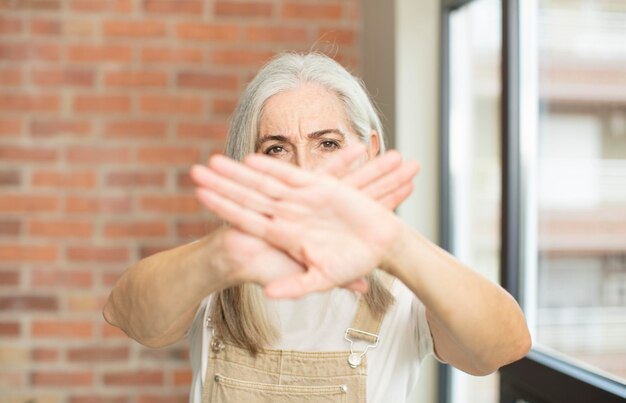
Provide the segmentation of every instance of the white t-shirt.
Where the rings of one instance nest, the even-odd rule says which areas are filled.
[[[395,302],[385,315],[379,334],[380,339],[378,347],[368,350],[367,402],[401,402],[415,401],[416,389],[420,366],[425,357],[433,351],[433,344],[423,305],[404,284],[396,279],[391,291],[395,298]],[[268,312],[274,315],[273,322],[282,337],[272,348],[277,349],[307,351],[349,351],[349,344],[344,338],[345,329],[350,327],[358,306],[358,300],[355,294],[343,289],[336,289],[328,292],[310,295],[300,300],[266,300]],[[190,403],[200,403],[202,386],[205,378],[210,334],[205,325],[209,298],[207,297],[200,306],[189,332],[190,342],[190,357],[193,376]]]

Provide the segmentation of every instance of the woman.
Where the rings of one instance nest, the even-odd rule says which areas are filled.
[[[104,311],[106,320],[146,346],[159,347],[178,341],[189,330],[193,376],[191,402],[227,401],[408,401],[414,392],[421,361],[429,353],[472,375],[486,375],[526,354],[531,343],[520,307],[503,289],[481,277],[404,224],[391,211],[413,190],[410,181],[417,171],[416,163],[401,163],[398,153],[385,153],[380,120],[361,83],[338,64],[323,55],[282,54],[265,66],[247,87],[234,114],[225,156],[212,157],[207,167],[195,166],[191,169],[200,202],[230,224],[193,243],[148,257],[129,269],[114,288]]]

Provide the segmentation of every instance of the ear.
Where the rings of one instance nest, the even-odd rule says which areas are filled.
[[[369,143],[367,151],[368,155],[368,159],[370,160],[374,158],[379,154],[380,150],[380,141],[379,134],[374,130],[373,129],[370,133]]]

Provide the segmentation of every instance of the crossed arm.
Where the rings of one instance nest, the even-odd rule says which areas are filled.
[[[457,368],[474,375],[484,375],[524,356],[530,348],[530,339],[523,315],[515,300],[499,286],[490,282],[411,229],[387,209],[349,180],[342,181],[333,176],[304,170],[267,157],[251,154],[243,164],[218,156],[212,158],[208,167],[194,167],[193,175],[199,186],[197,194],[205,206],[245,234],[264,241],[302,265],[304,269],[277,278],[264,284],[267,295],[278,298],[299,297],[311,292],[327,290],[340,285],[365,292],[367,285],[362,279],[375,267],[381,267],[404,282],[425,305],[437,355]],[[360,172],[360,177],[369,180],[376,175],[374,166],[370,164],[371,172],[364,168]],[[349,162],[349,151],[343,154],[344,163]]]
[[[404,282],[425,305],[438,356],[458,368],[474,375],[486,374],[525,355],[529,348],[530,340],[520,307],[504,290],[474,272],[400,221],[390,210],[404,200],[412,190],[411,180],[419,168],[414,164],[401,164],[398,153],[390,152],[352,172],[348,168],[360,152],[354,149],[343,151],[319,172],[305,171],[269,158],[253,155],[243,165],[216,155],[210,160],[208,167],[194,166],[191,174],[198,186],[197,197],[211,210],[232,225],[217,230],[196,242],[148,257],[129,269],[114,288],[104,310],[105,319],[142,343],[152,347],[167,345],[181,338],[191,322],[201,300],[208,294],[236,284],[255,282],[265,286],[267,294],[274,297],[294,297],[339,286],[365,292],[367,285],[363,279],[374,267],[381,267]]]

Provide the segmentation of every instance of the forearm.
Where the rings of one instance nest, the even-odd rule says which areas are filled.
[[[229,286],[227,266],[222,260],[220,252],[220,246],[222,230],[220,229],[195,242],[149,256],[127,270],[112,290],[103,312],[106,320],[113,325],[119,327],[135,340],[150,347],[160,347],[174,342],[181,338],[189,326],[202,299],[211,293]]]
[[[388,258],[384,263],[385,268],[409,287],[425,305],[429,314],[429,321],[438,354],[451,364],[467,372],[477,375],[482,375],[492,372],[501,366],[520,358],[528,351],[530,340],[524,317],[516,301],[503,289],[462,264],[449,254],[408,227],[403,224],[400,236]]]

